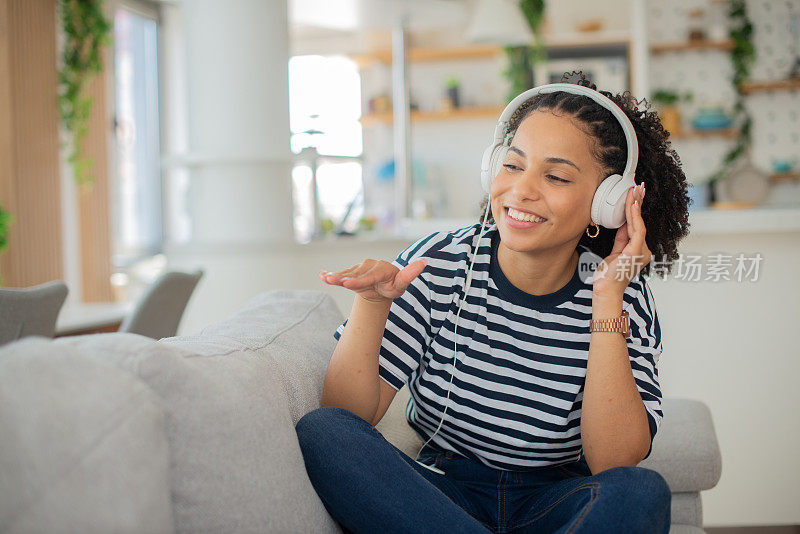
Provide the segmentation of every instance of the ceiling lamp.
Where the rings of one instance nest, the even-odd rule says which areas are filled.
[[[529,45],[533,40],[533,35],[517,0],[477,0],[466,34],[467,39],[474,43],[489,43],[507,46],[516,46]]]

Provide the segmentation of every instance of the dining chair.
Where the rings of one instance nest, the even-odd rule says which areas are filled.
[[[58,315],[68,293],[68,286],[62,280],[54,280],[39,285],[26,288],[0,288],[0,346],[22,337],[36,335],[53,338],[55,334],[55,326]]]
[[[124,332],[138,334],[158,340],[162,338],[175,336],[185,308],[198,282],[205,272],[201,268],[193,272],[170,271],[162,274],[148,287],[139,299],[131,312],[120,325],[119,332]]]

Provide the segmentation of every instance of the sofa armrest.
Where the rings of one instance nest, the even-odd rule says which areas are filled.
[[[668,483],[673,493],[680,492],[702,491],[713,488],[719,481],[721,474],[721,455],[710,411],[707,405],[699,400],[680,398],[663,398],[662,409],[664,415],[661,426],[653,441],[653,447],[650,456],[638,465],[659,472]]]

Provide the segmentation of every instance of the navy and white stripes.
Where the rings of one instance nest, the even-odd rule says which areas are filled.
[[[567,463],[578,459],[581,452],[580,417],[589,348],[592,286],[582,281],[577,272],[562,289],[545,296],[530,295],[510,284],[497,263],[498,230],[492,223],[481,239],[469,291],[458,322],[458,356],[445,421],[431,441],[441,448],[466,456],[498,469],[517,470]],[[454,322],[463,290],[472,250],[480,233],[480,223],[454,231],[431,234],[411,245],[392,262],[398,269],[419,258],[428,258],[427,267],[391,305],[379,355],[379,376],[397,390],[408,384],[412,395],[405,412],[410,425],[424,442],[435,432],[442,414],[453,367]],[[657,364],[662,348],[660,327],[653,297],[642,275],[637,275],[626,288],[623,308],[629,312],[631,335],[627,341],[633,375],[648,415],[652,441],[663,419]],[[338,340],[347,321],[333,334]]]

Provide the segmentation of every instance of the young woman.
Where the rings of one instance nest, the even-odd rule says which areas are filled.
[[[680,161],[654,111],[640,110],[628,92],[618,95],[604,92],[632,123],[638,147],[634,186],[624,192],[625,224],[613,229],[596,225],[591,210],[596,192],[607,176],[624,173],[629,149],[621,120],[593,98],[561,90],[532,96],[512,116],[507,129],[514,137],[490,186],[488,223],[430,235],[409,246],[392,262],[368,259],[339,273],[320,271],[321,280],[356,292],[349,318],[334,334],[338,341],[326,374],[321,407],[303,416],[296,428],[310,480],[330,513],[349,532],[669,532],[671,490],[658,472],[636,465],[647,457],[663,416],[657,363],[663,347],[655,302],[643,275],[649,275],[651,259],[665,273],[678,256],[677,243],[688,234],[688,195]],[[384,439],[375,427],[402,386],[410,387],[407,421],[425,443],[416,462]],[[620,319],[627,315],[629,332],[597,330],[595,320]],[[581,276],[581,259],[587,255],[603,259],[593,277]],[[582,77],[577,85],[597,89]]]

